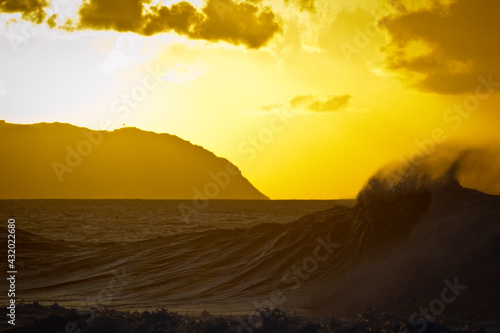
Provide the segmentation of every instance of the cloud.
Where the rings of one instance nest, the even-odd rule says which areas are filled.
[[[492,74],[493,78],[500,79],[500,63],[497,56],[500,50],[500,37],[497,33],[500,29],[500,2],[495,0],[458,0],[444,4],[434,1],[434,5],[399,13],[398,15],[384,18],[384,26],[389,33],[390,43],[383,48],[386,55],[386,64],[389,69],[398,73],[406,80],[421,90],[444,94],[456,94],[469,93],[477,86],[478,76]]]
[[[115,30],[121,32],[132,32],[141,29],[143,18],[143,9],[144,7],[143,0],[127,0],[123,1],[117,0],[91,0],[86,2],[79,8],[80,22],[80,28],[84,28],[98,30]],[[119,6],[121,2],[123,5]]]
[[[285,3],[289,4],[293,4],[299,7],[302,11],[306,11],[313,12],[316,10],[315,4],[316,0],[285,0]]]
[[[108,56],[100,68],[101,71],[106,74],[111,74],[117,71],[131,66],[136,64],[143,63],[152,58],[153,56],[152,52],[148,52],[144,38],[133,34],[119,34],[112,46],[112,49],[108,52]]]
[[[206,16],[206,18],[195,31],[195,37],[211,40],[220,40],[229,41],[235,44],[243,44],[251,48],[257,48],[264,45],[277,33],[281,31],[280,25],[276,22],[276,16],[269,8],[261,9],[255,5],[249,2],[243,2],[238,4],[231,2],[226,3],[225,12],[219,8],[221,0],[209,0],[203,11]]]
[[[330,112],[339,111],[345,109],[349,103],[352,96],[348,94],[336,96],[329,96],[326,98],[319,98],[313,95],[299,95],[293,98],[289,101],[285,103],[281,104],[277,104],[269,105],[261,107],[264,111],[271,111],[277,109],[283,109],[291,111],[316,112]]]
[[[115,30],[121,32],[133,32],[148,36],[160,33],[172,31],[193,39],[201,39],[214,42],[223,41],[237,45],[244,45],[249,48],[259,48],[265,45],[277,33],[281,30],[274,13],[267,7],[262,8],[253,1],[236,3],[231,0],[208,0],[201,12],[188,2],[179,2],[168,7],[159,5],[149,6],[149,0],[91,0],[82,5],[79,11],[80,18],[79,29],[107,30]]]
[[[243,45],[251,49],[255,49],[265,46],[274,36],[282,30],[278,18],[270,8],[262,5],[256,0],[249,0],[238,2],[231,0],[207,0],[204,7],[200,9],[185,1],[180,2],[167,6],[151,4],[152,0],[85,0],[78,8],[77,18],[67,19],[63,25],[57,25],[58,14],[53,13],[47,0],[0,0],[0,11],[8,13],[22,13],[23,19],[39,24],[45,23],[52,28],[57,27],[68,31],[81,30],[112,30],[120,32],[131,32],[147,36],[169,32],[174,32],[192,39],[206,40],[212,42],[224,41],[236,45]]]
[[[341,96],[336,96],[328,98],[326,101],[315,101],[308,106],[311,111],[322,112],[337,111],[342,109],[347,105],[351,98],[351,95],[343,95]]]
[[[45,0],[0,0],[0,12],[5,13],[22,13],[22,18],[28,21],[39,24],[42,23],[46,16],[45,10],[50,4]]]

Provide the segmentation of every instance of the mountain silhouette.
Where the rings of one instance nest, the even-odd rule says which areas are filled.
[[[42,123],[27,125],[13,124],[0,121],[0,166],[1,184],[0,199],[41,199],[45,198],[78,199],[269,199],[251,184],[232,163],[199,146],[169,134],[159,134],[134,128],[124,128],[111,131],[97,131],[62,123]]]

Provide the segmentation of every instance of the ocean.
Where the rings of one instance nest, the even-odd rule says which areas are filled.
[[[191,200],[1,200],[0,207],[6,225],[8,219],[16,219],[16,265],[18,273],[17,298],[26,302],[38,301],[42,304],[57,303],[62,306],[81,308],[104,307],[123,310],[165,308],[191,313],[206,310],[216,313],[236,313],[252,309],[252,285],[260,292],[263,281],[252,281],[251,277],[260,269],[260,261],[277,235],[302,216],[338,205],[352,204],[352,201],[310,200],[214,200],[205,202],[202,210]],[[183,214],[183,207],[193,207],[189,215]],[[2,239],[6,239],[6,228],[2,226]],[[269,281],[272,285],[280,281]],[[115,282],[118,287],[110,288]]]
[[[185,219],[179,208],[194,205],[191,201],[106,200],[9,200],[0,202],[3,219],[16,219],[16,299],[48,305],[55,303],[66,308],[129,311],[150,311],[163,308],[187,315],[199,315],[204,311],[214,314],[238,316],[244,320],[231,325],[248,325],[255,320],[255,309],[278,309],[311,317],[337,316],[349,319],[370,308],[406,318],[406,325],[414,328],[433,321],[437,316],[489,316],[497,319],[500,315],[500,198],[461,186],[457,180],[446,178],[432,181],[424,177],[417,176],[393,187],[387,186],[387,180],[374,177],[360,193],[356,201],[211,201]],[[3,244],[9,231],[3,225],[0,230]],[[4,279],[2,291],[8,287]]]

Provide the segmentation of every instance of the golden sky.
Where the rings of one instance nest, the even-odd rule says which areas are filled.
[[[157,132],[174,134],[232,161],[258,189],[273,199],[321,199],[352,198],[374,172],[389,162],[411,159],[415,152],[430,151],[440,142],[482,143],[498,140],[500,73],[499,50],[500,2],[492,0],[419,1],[391,0],[370,1],[354,0],[228,0],[166,1],[144,0],[5,0],[0,2],[0,118],[13,123],[66,122],[95,129],[115,129],[126,125]]]

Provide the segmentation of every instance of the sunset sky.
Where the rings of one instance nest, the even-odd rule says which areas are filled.
[[[369,177],[387,162],[409,159],[413,152],[428,149],[430,141],[477,143],[499,139],[500,43],[500,2],[492,0],[421,1],[409,0],[366,1],[358,0],[195,0],[186,2],[151,0],[2,0],[0,6],[0,118],[13,123],[65,122],[94,129],[115,129],[123,126],[176,135],[233,162],[258,189],[273,199],[330,199],[354,197]]]

